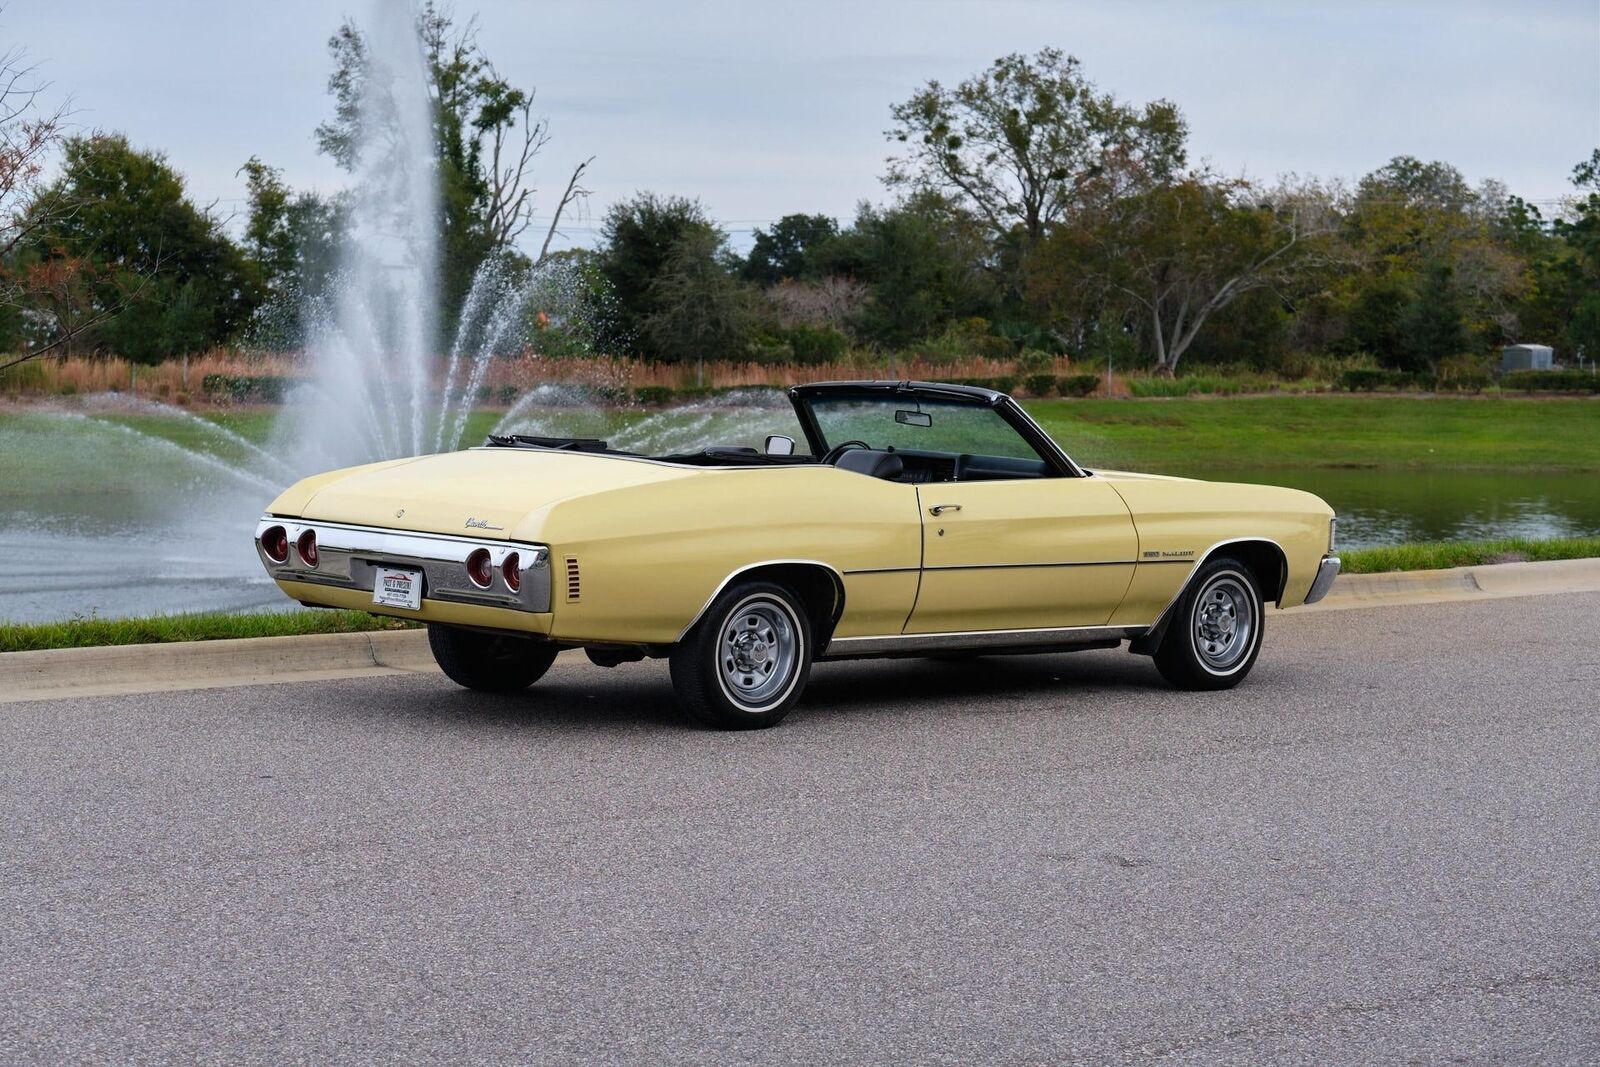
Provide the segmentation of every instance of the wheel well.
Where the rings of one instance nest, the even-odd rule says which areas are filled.
[[[756,565],[733,573],[724,581],[722,589],[737,580],[765,580],[780,583],[794,590],[799,596],[813,627],[815,643],[818,648],[825,648],[844,607],[844,591],[839,574],[824,564],[801,562],[783,562]],[[710,607],[709,600],[700,615]]]
[[[1249,569],[1262,593],[1263,601],[1281,602],[1287,579],[1287,563],[1285,554],[1277,544],[1263,540],[1251,540],[1226,544],[1218,547],[1208,554],[1207,560],[1223,556],[1235,557]]]
[[[1281,602],[1287,579],[1287,562],[1285,554],[1275,542],[1264,540],[1241,540],[1216,546],[1200,559],[1168,606],[1147,633],[1130,644],[1130,651],[1144,655],[1151,655],[1163,638],[1175,608],[1202,567],[1208,562],[1221,556],[1236,558],[1248,569],[1261,591],[1263,602]]]
[[[818,564],[785,563],[761,566],[741,573],[739,577],[743,579],[758,578],[780,582],[795,590],[801,597],[813,626],[817,648],[825,647],[843,610],[844,592],[839,578],[835,572]]]

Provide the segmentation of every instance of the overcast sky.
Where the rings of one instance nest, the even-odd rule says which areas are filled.
[[[554,136],[540,164],[546,211],[573,162],[593,154],[591,207],[568,228],[573,243],[589,243],[607,204],[641,189],[699,197],[743,246],[750,227],[802,210],[848,218],[861,198],[880,199],[888,108],[931,78],[953,84],[1005,53],[1054,45],[1080,57],[1090,78],[1127,101],[1171,98],[1191,124],[1191,155],[1224,171],[1268,178],[1286,171],[1353,179],[1400,153],[1452,162],[1473,182],[1496,177],[1530,200],[1565,196],[1572,167],[1600,144],[1600,0],[1393,2],[1086,3],[1045,0],[813,0],[803,3],[458,0],[457,15],[478,14],[485,50],[514,84],[535,87]],[[327,39],[345,14],[362,19],[372,1],[255,0],[10,0],[0,14],[0,45],[24,45],[58,95],[70,95],[79,125],[126,132],[138,146],[161,149],[186,177],[195,198],[227,212],[242,208],[238,166],[253,154],[283,169],[291,184],[330,190],[343,183],[340,172],[316,152],[311,131],[329,112]]]

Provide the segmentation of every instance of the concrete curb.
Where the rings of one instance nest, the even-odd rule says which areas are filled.
[[[372,676],[436,671],[424,630],[361,633],[67,649],[0,654],[0,703]],[[1284,614],[1580,592],[1600,591],[1600,558],[1564,561],[1514,563],[1433,571],[1341,576],[1323,603],[1286,610]],[[575,662],[575,653],[561,659]]]
[[[233,686],[272,682],[383,675],[436,670],[423,630],[317,635],[63,649],[0,654],[0,702]]]

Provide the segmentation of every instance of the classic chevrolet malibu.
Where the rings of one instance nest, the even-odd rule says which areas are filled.
[[[813,661],[866,657],[1037,653],[1129,645],[1175,686],[1199,691],[1232,688],[1248,674],[1262,645],[1265,600],[1286,607],[1322,599],[1338,572],[1332,510],[1316,496],[1295,490],[1085,469],[1068,456],[1011,397],[999,392],[945,384],[872,381],[804,385],[789,391],[805,450],[789,435],[769,435],[762,446],[718,446],[684,454],[650,456],[616,450],[597,440],[491,436],[484,447],[350,468],[306,478],[279,495],[258,525],[255,545],[268,573],[289,596],[307,605],[350,608],[427,622],[431,648],[446,676],[469,688],[506,693],[537,682],[562,649],[581,648],[600,666],[665,656],[681,704],[707,724],[732,728],[773,726],[799,701]]]

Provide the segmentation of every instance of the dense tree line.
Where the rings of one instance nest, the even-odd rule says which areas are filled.
[[[550,255],[553,222],[533,252],[531,166],[548,137],[531,95],[499,76],[473,32],[430,6],[419,23],[435,99],[446,320],[486,258],[561,262],[594,308],[603,351],[658,360],[829,361],[855,351],[1035,358],[1056,353],[1173,373],[1182,365],[1226,363],[1300,374],[1312,359],[1340,359],[1432,373],[1475,361],[1510,340],[1553,343],[1564,358],[1600,356],[1600,149],[1573,169],[1573,196],[1550,218],[1494,181],[1474,187],[1449,163],[1397,157],[1349,187],[1292,178],[1267,184],[1225,177],[1189,162],[1187,122],[1171,101],[1129,104],[1094,86],[1075,59],[1055,50],[1005,57],[953,88],[932,82],[890,110],[888,203],[862,203],[850,220],[797,212],[757,231],[743,256],[699,201],[643,191],[608,208],[598,248]],[[286,186],[279,171],[256,158],[241,167],[249,208],[240,228],[191,201],[168,161],[114,133],[64,137],[25,112],[31,98],[8,110],[0,197],[9,229],[0,232],[0,347],[16,351],[105,350],[143,361],[239,341],[290,348],[302,342],[301,314],[335,278],[347,204]],[[333,116],[317,130],[318,145],[343,167],[354,167],[365,52],[361,33],[348,23],[331,39]],[[47,178],[39,162],[52,137],[60,142],[59,173]],[[554,214],[580,196],[584,162],[573,171]]]

